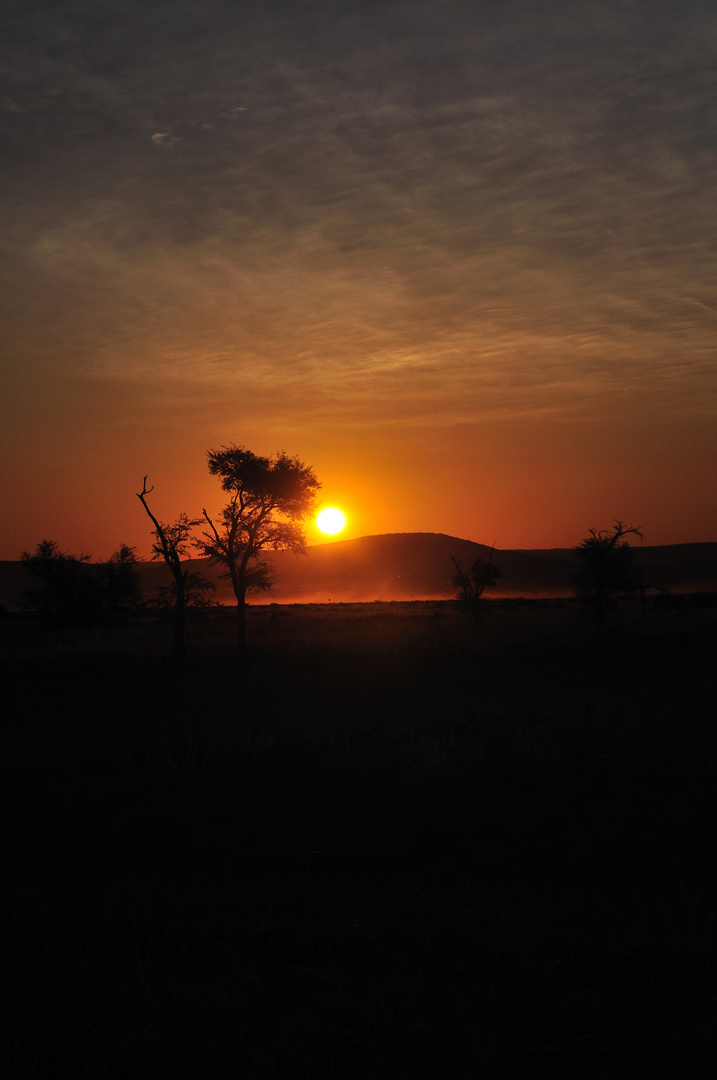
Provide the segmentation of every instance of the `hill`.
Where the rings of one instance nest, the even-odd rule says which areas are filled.
[[[311,546],[306,557],[297,557],[288,552],[270,552],[266,557],[276,570],[276,583],[272,594],[254,594],[254,602],[363,602],[397,600],[441,599],[453,596],[451,556],[456,556],[467,569],[478,556],[488,558],[489,546],[439,533],[400,533],[369,536]],[[489,595],[497,597],[571,596],[575,562],[571,549],[495,550],[494,562],[504,575]],[[645,567],[648,579],[674,592],[717,592],[717,542],[650,547],[634,545],[635,562]],[[0,602],[10,609],[18,606],[21,594],[32,585],[21,562],[0,562]],[[142,563],[139,568],[144,591],[148,595],[172,579],[163,564]],[[217,583],[220,602],[233,603],[231,589],[204,560],[192,560],[189,567],[200,570]]]
[[[454,596],[452,555],[458,558],[467,569],[478,556],[487,559],[491,550],[488,546],[443,534],[427,533],[401,533],[371,536],[312,546],[305,557],[295,557],[286,552],[272,553],[269,558],[278,573],[272,598],[278,602],[307,602],[439,599]],[[492,559],[503,575],[489,595],[496,597],[571,596],[576,565],[572,549],[496,550]],[[636,564],[645,566],[648,579],[672,591],[690,592],[717,591],[717,543],[704,543],[653,547],[633,546]]]

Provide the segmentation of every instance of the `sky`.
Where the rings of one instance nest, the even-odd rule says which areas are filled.
[[[221,507],[220,485],[207,471],[206,451],[233,443],[267,456],[282,449],[315,469],[324,502],[347,513],[346,538],[392,532],[441,532],[505,549],[566,547],[617,518],[642,526],[647,544],[717,541],[717,6],[710,0],[241,0],[5,0],[0,17],[0,403],[3,506],[0,558],[12,559],[49,537],[66,550],[106,558],[124,542],[148,558],[152,528],[135,495],[147,473],[151,508],[164,521]],[[309,522],[309,542],[322,539]]]

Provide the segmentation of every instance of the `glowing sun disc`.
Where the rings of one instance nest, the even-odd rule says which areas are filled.
[[[327,535],[335,535],[342,531],[346,523],[345,515],[339,510],[335,508],[326,508],[319,513],[316,519],[317,526],[321,532]]]

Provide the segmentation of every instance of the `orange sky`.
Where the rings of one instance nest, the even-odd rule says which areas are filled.
[[[348,514],[346,537],[397,531],[443,532],[504,548],[568,546],[618,517],[643,526],[648,544],[717,540],[716,338],[717,166],[715,155],[717,12],[710,4],[529,3],[329,2],[309,5],[245,3],[181,9],[168,32],[161,6],[109,5],[101,22],[81,0],[57,6],[12,0],[4,43],[9,89],[0,111],[3,145],[0,275],[2,313],[2,476],[5,510],[0,528],[0,558],[13,559],[44,537],[103,559],[123,541],[149,554],[149,525],[134,494],[148,473],[155,513],[166,520],[220,506],[219,487],[206,470],[206,450],[234,442],[262,455],[283,449],[314,467],[325,499]]]

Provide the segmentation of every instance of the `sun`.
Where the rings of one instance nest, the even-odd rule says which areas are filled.
[[[336,508],[326,508],[319,513],[316,518],[316,525],[321,532],[327,535],[336,535],[344,529],[346,522],[346,518],[342,511]]]

